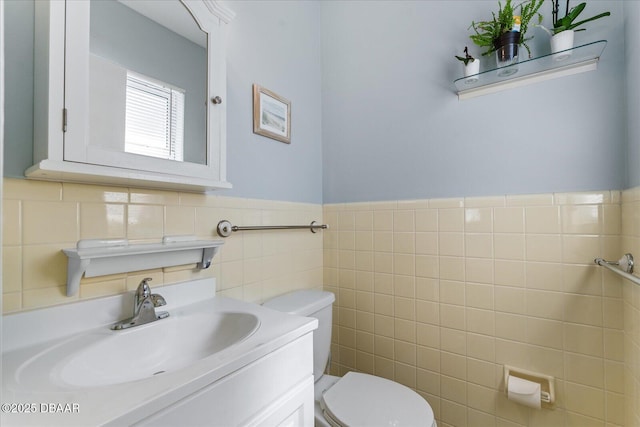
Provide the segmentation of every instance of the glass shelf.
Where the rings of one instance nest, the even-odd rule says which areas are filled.
[[[500,68],[493,68],[471,76],[459,78],[454,81],[455,88],[460,100],[495,92],[532,83],[587,71],[596,69],[598,61],[607,43],[607,40],[600,40],[555,53],[523,60],[516,64]],[[490,55],[484,61],[495,61],[495,57]]]

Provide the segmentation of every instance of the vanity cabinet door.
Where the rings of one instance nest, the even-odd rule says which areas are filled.
[[[136,413],[128,414],[114,423],[142,426],[209,425],[224,426],[256,426],[311,427],[314,423],[313,337],[311,332],[241,368],[168,406],[164,400],[162,405],[153,402]]]
[[[217,2],[206,0],[179,0],[134,1],[98,0],[76,1],[53,0],[36,2],[36,96],[34,166],[25,173],[28,178],[107,183],[199,191],[231,187],[226,180],[226,104],[217,101],[226,97],[225,26],[234,15]]]

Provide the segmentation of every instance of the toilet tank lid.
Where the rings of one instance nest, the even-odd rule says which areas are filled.
[[[264,306],[279,311],[302,316],[309,316],[332,304],[335,300],[334,294],[326,291],[312,290],[299,290],[275,297],[263,303]]]

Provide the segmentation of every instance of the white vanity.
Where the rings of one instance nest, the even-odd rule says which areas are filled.
[[[46,180],[109,184],[203,192],[208,190],[232,187],[226,180],[226,68],[225,49],[226,29],[235,14],[220,2],[211,0],[85,0],[48,0],[35,2],[34,165],[25,172],[26,178]]]
[[[3,324],[2,385],[3,406],[2,426],[25,425],[62,425],[66,426],[113,425],[306,426],[313,426],[313,379],[312,332],[317,326],[317,320],[280,313],[258,305],[215,296],[215,279],[204,279],[155,289],[166,298],[169,317],[141,326],[115,331],[109,327],[129,314],[132,298],[130,294],[110,297],[5,316]]]

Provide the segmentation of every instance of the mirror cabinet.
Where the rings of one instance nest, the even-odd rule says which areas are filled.
[[[234,14],[220,2],[209,0],[90,0],[85,1],[51,0],[35,2],[34,165],[24,173],[28,178],[48,180],[121,185],[201,192],[231,186],[226,179],[226,76],[225,43],[226,28]]]

